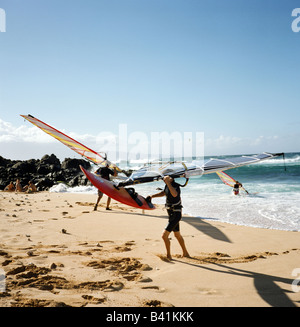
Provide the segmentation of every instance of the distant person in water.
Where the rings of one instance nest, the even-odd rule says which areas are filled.
[[[11,192],[15,191],[15,187],[12,181],[11,180],[10,184],[7,185],[4,189],[4,191]]]
[[[29,181],[28,185],[26,185],[23,189],[24,192],[31,193],[37,192],[37,189],[35,185],[32,181]]]
[[[239,189],[241,188],[248,194],[249,194],[247,190],[245,190],[243,186],[240,182],[236,181],[235,182],[235,183],[233,187],[233,194],[235,195],[239,195]]]
[[[189,254],[186,248],[184,240],[180,232],[179,222],[180,222],[182,215],[182,209],[180,191],[180,185],[174,181],[174,179],[167,175],[164,179],[165,185],[166,183],[164,190],[160,192],[149,197],[150,199],[158,197],[166,196],[166,206],[169,217],[168,225],[166,227],[163,233],[162,237],[165,244],[166,249],[167,253],[167,257],[170,261],[172,259],[171,252],[170,242],[169,237],[170,233],[173,232],[182,249],[184,257],[189,257]]]
[[[108,164],[107,163],[106,167],[102,167],[98,169],[95,173],[104,179],[108,180],[110,179],[110,175],[115,176],[117,175],[117,172],[115,167],[114,170],[110,169]],[[98,191],[98,198],[96,203],[94,207],[94,211],[96,211],[99,203],[103,195],[103,194],[99,189]],[[111,210],[110,207],[111,198],[109,196],[107,200],[106,210]]]

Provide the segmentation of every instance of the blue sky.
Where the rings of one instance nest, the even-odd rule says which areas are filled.
[[[129,132],[141,131],[148,134],[152,132],[205,132],[205,154],[209,155],[293,151],[299,151],[300,127],[299,76],[300,34],[292,31],[292,10],[300,6],[299,2],[290,0],[255,1],[219,0],[207,1],[195,0],[23,0],[1,0],[0,7],[6,11],[6,32],[0,35],[0,155],[14,159],[27,159],[58,151],[65,151],[60,155],[71,156],[70,150],[59,144],[49,143],[41,137],[38,144],[31,138],[21,139],[34,131],[19,115],[29,113],[65,132],[74,134],[82,141],[84,135],[95,136],[104,131],[118,133],[119,124],[127,124]],[[91,141],[90,147],[98,145]]]

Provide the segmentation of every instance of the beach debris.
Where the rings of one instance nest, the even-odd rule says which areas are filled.
[[[152,285],[154,286],[142,286],[141,289],[149,289],[160,290],[159,286]]]
[[[135,241],[129,241],[124,244],[127,246],[135,245]]]
[[[151,278],[147,277],[145,277],[141,276],[138,280],[138,282],[144,283],[148,283],[153,281]]]
[[[152,267],[151,267],[147,264],[143,264],[140,269],[140,270],[145,271],[149,271],[153,269]]]
[[[66,229],[62,229],[61,231],[64,235],[65,234],[67,233]]]
[[[53,262],[50,266],[51,271],[52,270],[57,268],[57,265],[54,263]]]

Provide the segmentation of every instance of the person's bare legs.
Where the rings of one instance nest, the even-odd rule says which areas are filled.
[[[111,210],[109,207],[111,202],[111,198],[109,197],[108,196],[107,203],[106,210]]]
[[[183,257],[190,257],[190,256],[186,248],[184,240],[180,232],[178,231],[179,232],[174,232],[174,234],[180,245],[182,249],[183,253]]]
[[[167,253],[167,258],[170,260],[172,260],[170,248],[170,242],[169,238],[170,232],[169,232],[166,230],[165,230],[162,235],[162,238],[164,241]]]
[[[97,209],[97,207],[103,195],[102,193],[101,195],[99,195],[96,203],[94,207],[94,211],[98,210]]]

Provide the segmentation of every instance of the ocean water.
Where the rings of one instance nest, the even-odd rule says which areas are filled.
[[[240,225],[255,227],[294,231],[300,231],[300,153],[286,153],[284,159],[281,157],[242,167],[226,171],[230,176],[242,183],[245,188],[251,195],[248,195],[242,190],[238,196],[233,195],[232,188],[223,184],[219,178],[215,173],[191,178],[187,186],[181,190],[182,194],[183,213],[194,217],[197,219],[208,219]],[[142,195],[145,196],[158,192],[157,188],[163,188],[165,184],[161,181],[146,184],[136,185],[135,190]],[[80,192],[97,194],[96,190],[93,186],[69,188],[64,185],[53,186],[51,191],[58,192]],[[153,202],[163,204],[165,198],[155,198]]]

